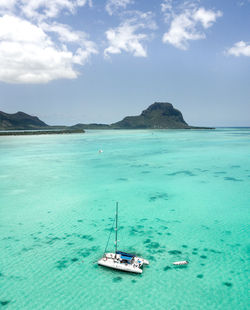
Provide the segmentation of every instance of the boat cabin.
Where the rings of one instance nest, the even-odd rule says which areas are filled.
[[[133,259],[135,256],[134,254],[130,254],[125,252],[120,251],[116,251],[116,254],[120,255],[121,263],[133,264],[131,263],[133,263]]]

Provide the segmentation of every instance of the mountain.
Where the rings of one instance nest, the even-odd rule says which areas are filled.
[[[78,124],[70,128],[77,129],[131,129],[192,129],[201,129],[201,127],[193,127],[188,125],[184,120],[182,115],[180,111],[174,108],[172,104],[165,102],[156,102],[151,105],[138,116],[127,116],[122,120],[114,123],[110,125],[104,124]]]
[[[46,128],[44,129],[49,128],[49,126],[38,118],[39,117],[29,115],[25,113],[21,112],[18,112],[14,114],[10,114],[6,113],[0,111],[0,130],[28,130]]]
[[[184,120],[182,115],[180,111],[174,108],[172,104],[165,102],[156,102],[151,105],[138,116],[127,116],[122,120],[118,122],[111,124],[111,128],[126,129],[144,129],[142,128],[149,129],[189,129],[190,127]]]
[[[77,131],[87,129],[212,129],[214,128],[198,127],[189,126],[184,120],[181,112],[174,108],[172,104],[165,102],[156,102],[151,105],[138,116],[127,116],[122,120],[110,125],[106,124],[77,124],[73,126],[50,126],[45,123],[35,116],[31,116],[22,112],[18,112],[14,114],[8,114],[0,111],[0,130],[33,130],[41,129],[66,130]]]

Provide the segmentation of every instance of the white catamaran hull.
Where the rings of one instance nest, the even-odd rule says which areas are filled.
[[[105,258],[101,258],[98,262],[98,266],[99,265],[110,268],[127,272],[138,273],[142,274],[142,269],[141,269],[133,264],[126,264],[118,262],[116,262],[112,259]]]
[[[118,203],[116,203],[115,230],[115,253],[108,253],[104,253],[104,256],[98,261],[98,265],[99,265],[110,268],[127,272],[135,273],[139,274],[143,273],[141,268],[143,264],[147,264],[148,266],[149,262],[148,261],[138,257],[135,255],[120,251],[117,250],[117,243],[118,237],[117,239],[118,231]],[[105,252],[109,242],[110,234],[108,240],[105,250]]]

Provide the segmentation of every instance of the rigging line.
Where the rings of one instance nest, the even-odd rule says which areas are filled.
[[[115,218],[114,218],[111,230],[110,231],[107,243],[103,254],[103,257],[106,252],[108,246],[112,231],[113,231],[115,220]]]

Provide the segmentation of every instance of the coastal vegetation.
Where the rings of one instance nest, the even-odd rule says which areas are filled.
[[[69,134],[78,133],[82,133],[86,132],[82,129],[63,129],[59,130],[40,130],[24,131],[18,130],[20,131],[0,131],[0,136],[7,136],[28,135],[38,135],[57,134]]]

